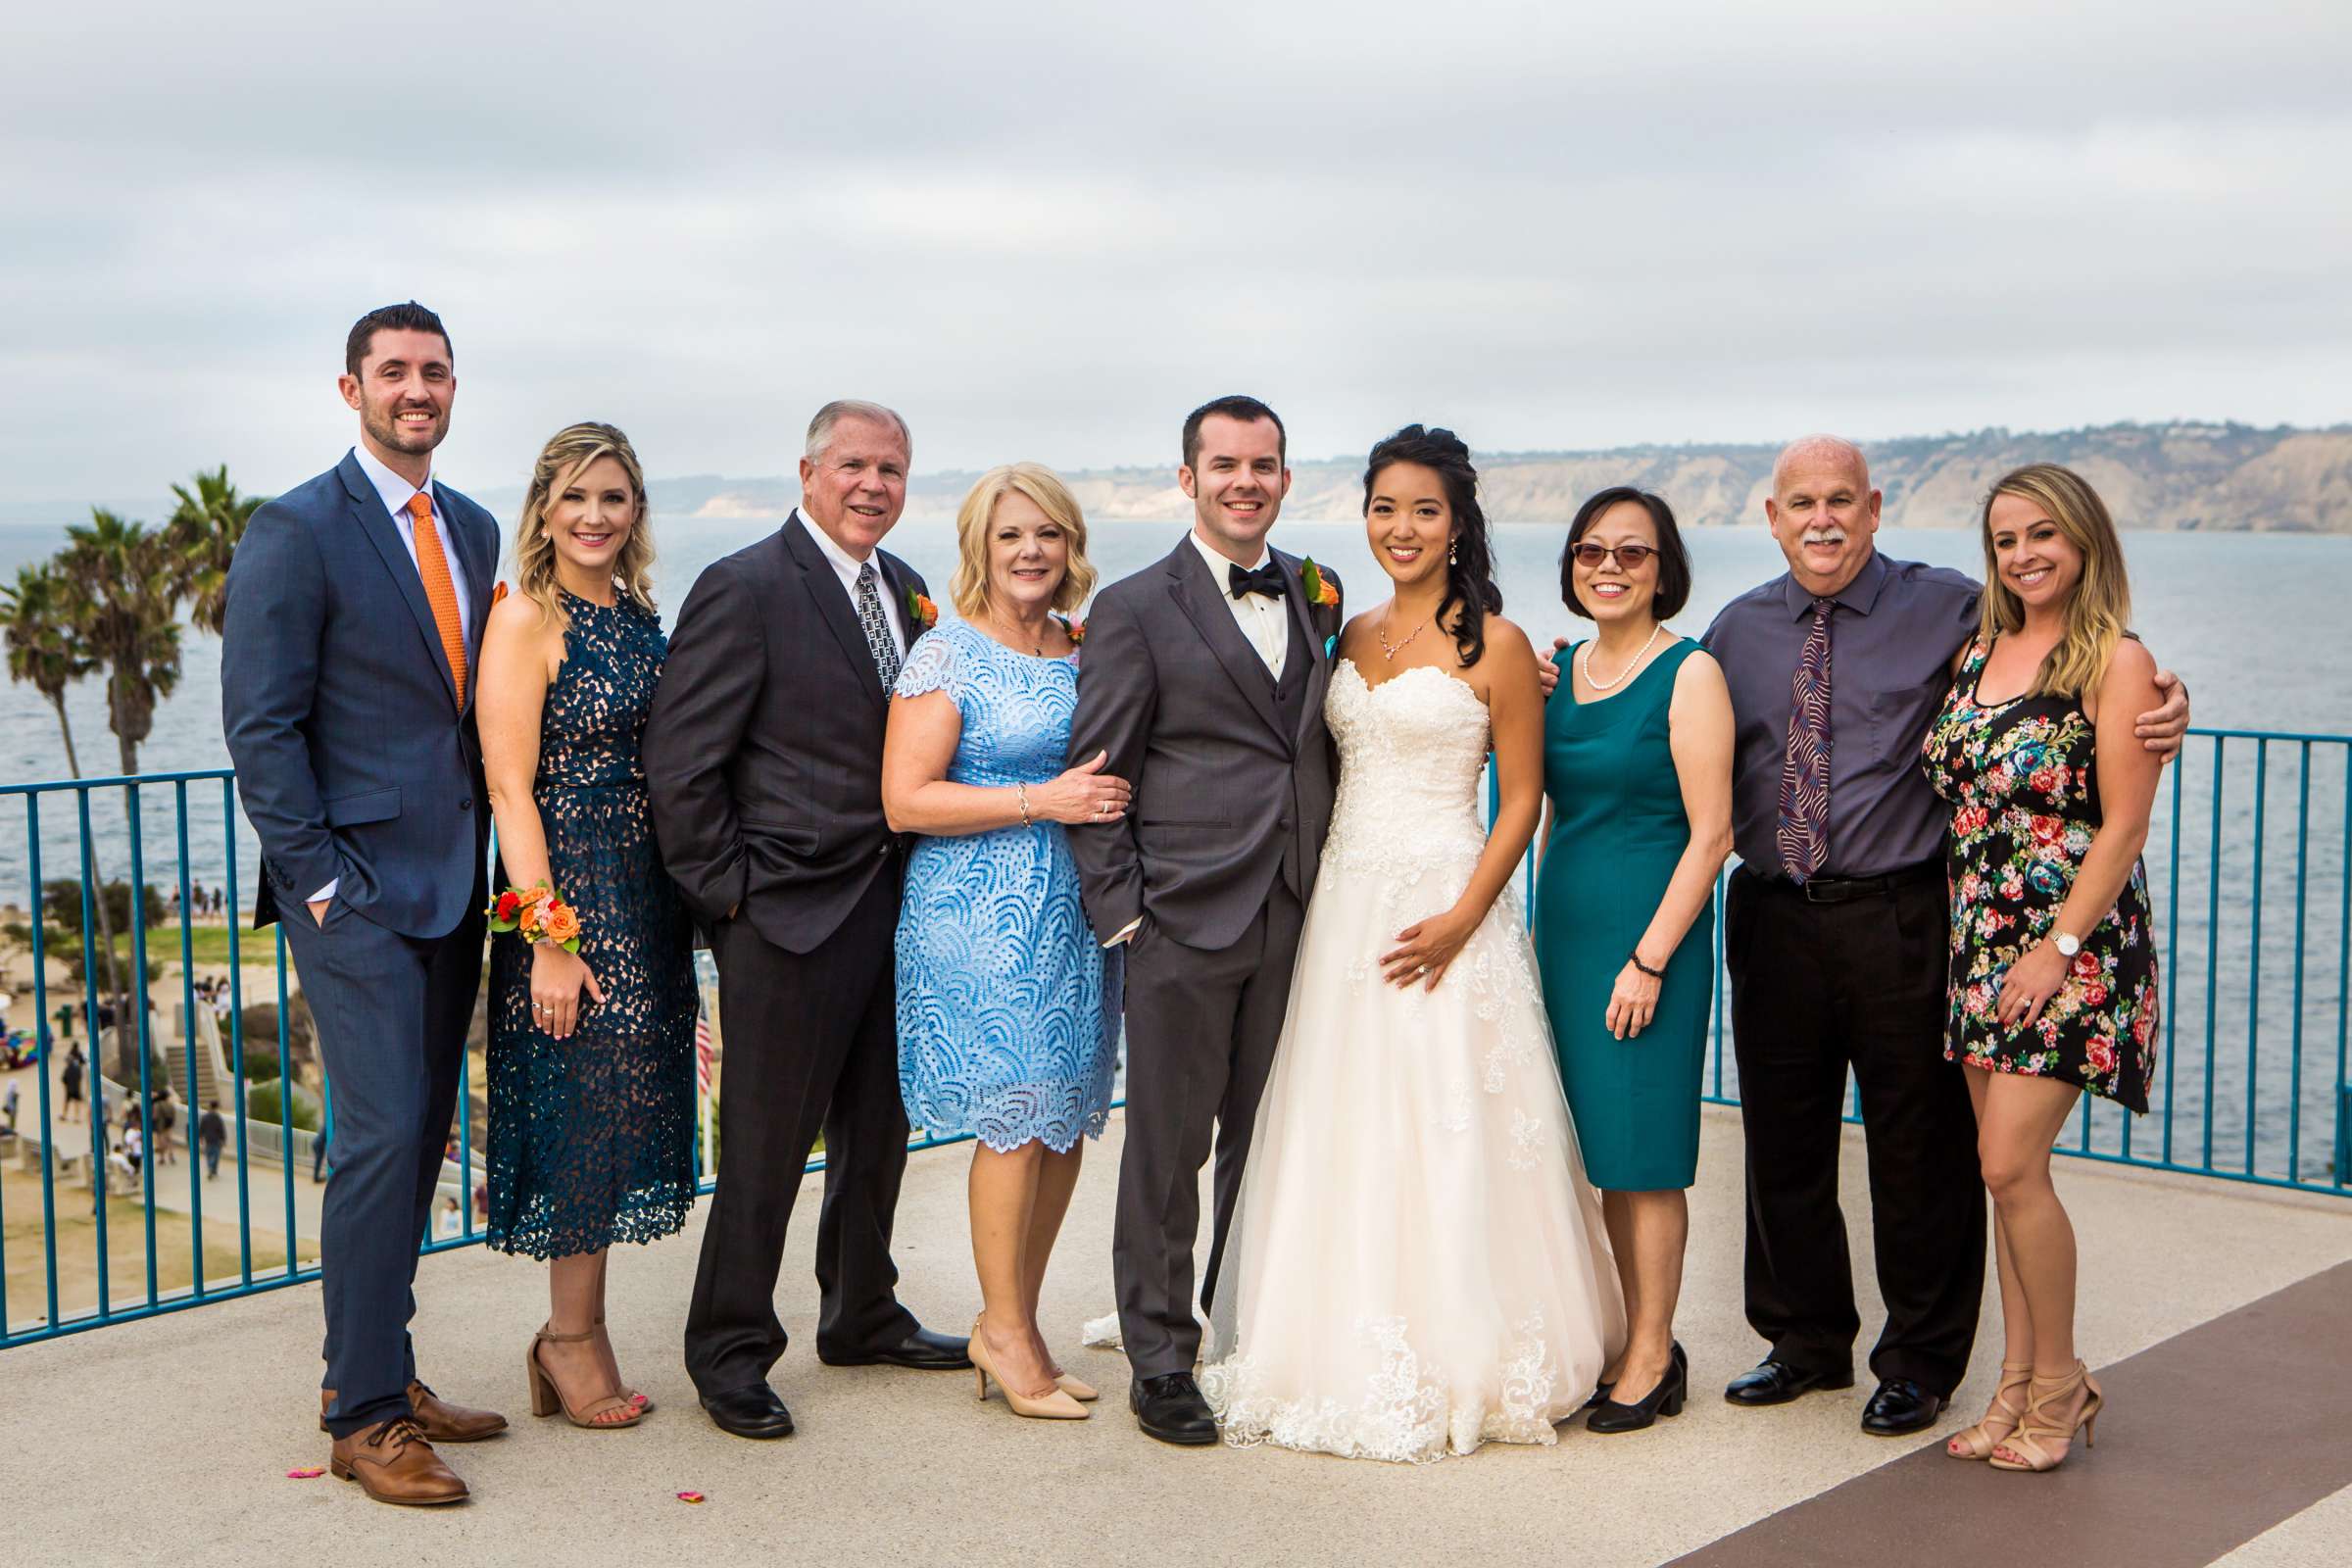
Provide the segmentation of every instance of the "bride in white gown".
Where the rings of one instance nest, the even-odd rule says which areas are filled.
[[[1468,1452],[1488,1441],[1550,1445],[1624,1341],[1623,1300],[1562,1094],[1514,874],[1537,823],[1542,788],[1542,700],[1535,656],[1523,631],[1494,614],[1486,534],[1466,447],[1448,433],[1412,426],[1375,447],[1365,482],[1372,552],[1396,582],[1394,600],[1348,623],[1325,710],[1342,758],[1336,805],[1300,944],[1286,1021],[1256,1124],[1199,1380],[1229,1441],[1416,1463]],[[1480,782],[1492,736],[1502,799],[1492,833],[1481,824]],[[1474,626],[1485,646],[1466,660]]]

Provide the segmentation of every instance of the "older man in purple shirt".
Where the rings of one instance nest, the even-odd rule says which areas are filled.
[[[1971,1108],[1959,1066],[1943,1058],[1948,908],[1943,862],[1946,812],[1921,770],[1921,744],[1947,692],[1954,657],[1976,631],[1981,585],[1959,571],[1883,558],[1873,547],[1882,500],[1852,443],[1818,435],[1794,442],[1777,458],[1766,513],[1790,570],[1726,605],[1703,639],[1727,674],[1736,715],[1734,835],[1740,865],[1728,892],[1725,932],[1746,1155],[1745,1311],[1772,1350],[1725,1391],[1736,1405],[1778,1405],[1814,1389],[1850,1388],[1858,1318],[1838,1186],[1839,1125],[1849,1065],[1858,1088],[1866,1136],[1877,1272],[1888,1315],[1869,1360],[1879,1384],[1861,1418],[1865,1432],[1894,1437],[1932,1425],[1966,1372],[1982,1298],[1985,1222]],[[2176,753],[2188,711],[2177,680],[2160,675],[2169,702],[2137,726],[2152,751]]]

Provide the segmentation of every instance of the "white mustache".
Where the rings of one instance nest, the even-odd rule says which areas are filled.
[[[1838,546],[1846,542],[1847,534],[1842,528],[1806,530],[1802,535],[1800,540],[1803,545],[1821,545]]]

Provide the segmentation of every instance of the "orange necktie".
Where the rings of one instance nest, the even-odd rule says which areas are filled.
[[[429,495],[419,490],[409,502],[418,568],[453,676],[460,709],[464,707],[467,677],[467,664],[457,594],[433,519]]]

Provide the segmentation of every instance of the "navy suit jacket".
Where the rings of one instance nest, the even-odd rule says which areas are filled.
[[[351,911],[404,936],[444,937],[485,900],[488,810],[469,681],[463,708],[419,574],[379,495],[352,455],[336,466],[257,510],[235,552],[227,577],[221,670],[223,725],[245,812],[259,836],[264,858],[255,923],[263,926],[332,881]],[[498,525],[485,509],[435,481],[435,503],[466,581],[468,641],[478,651],[499,552]]]

